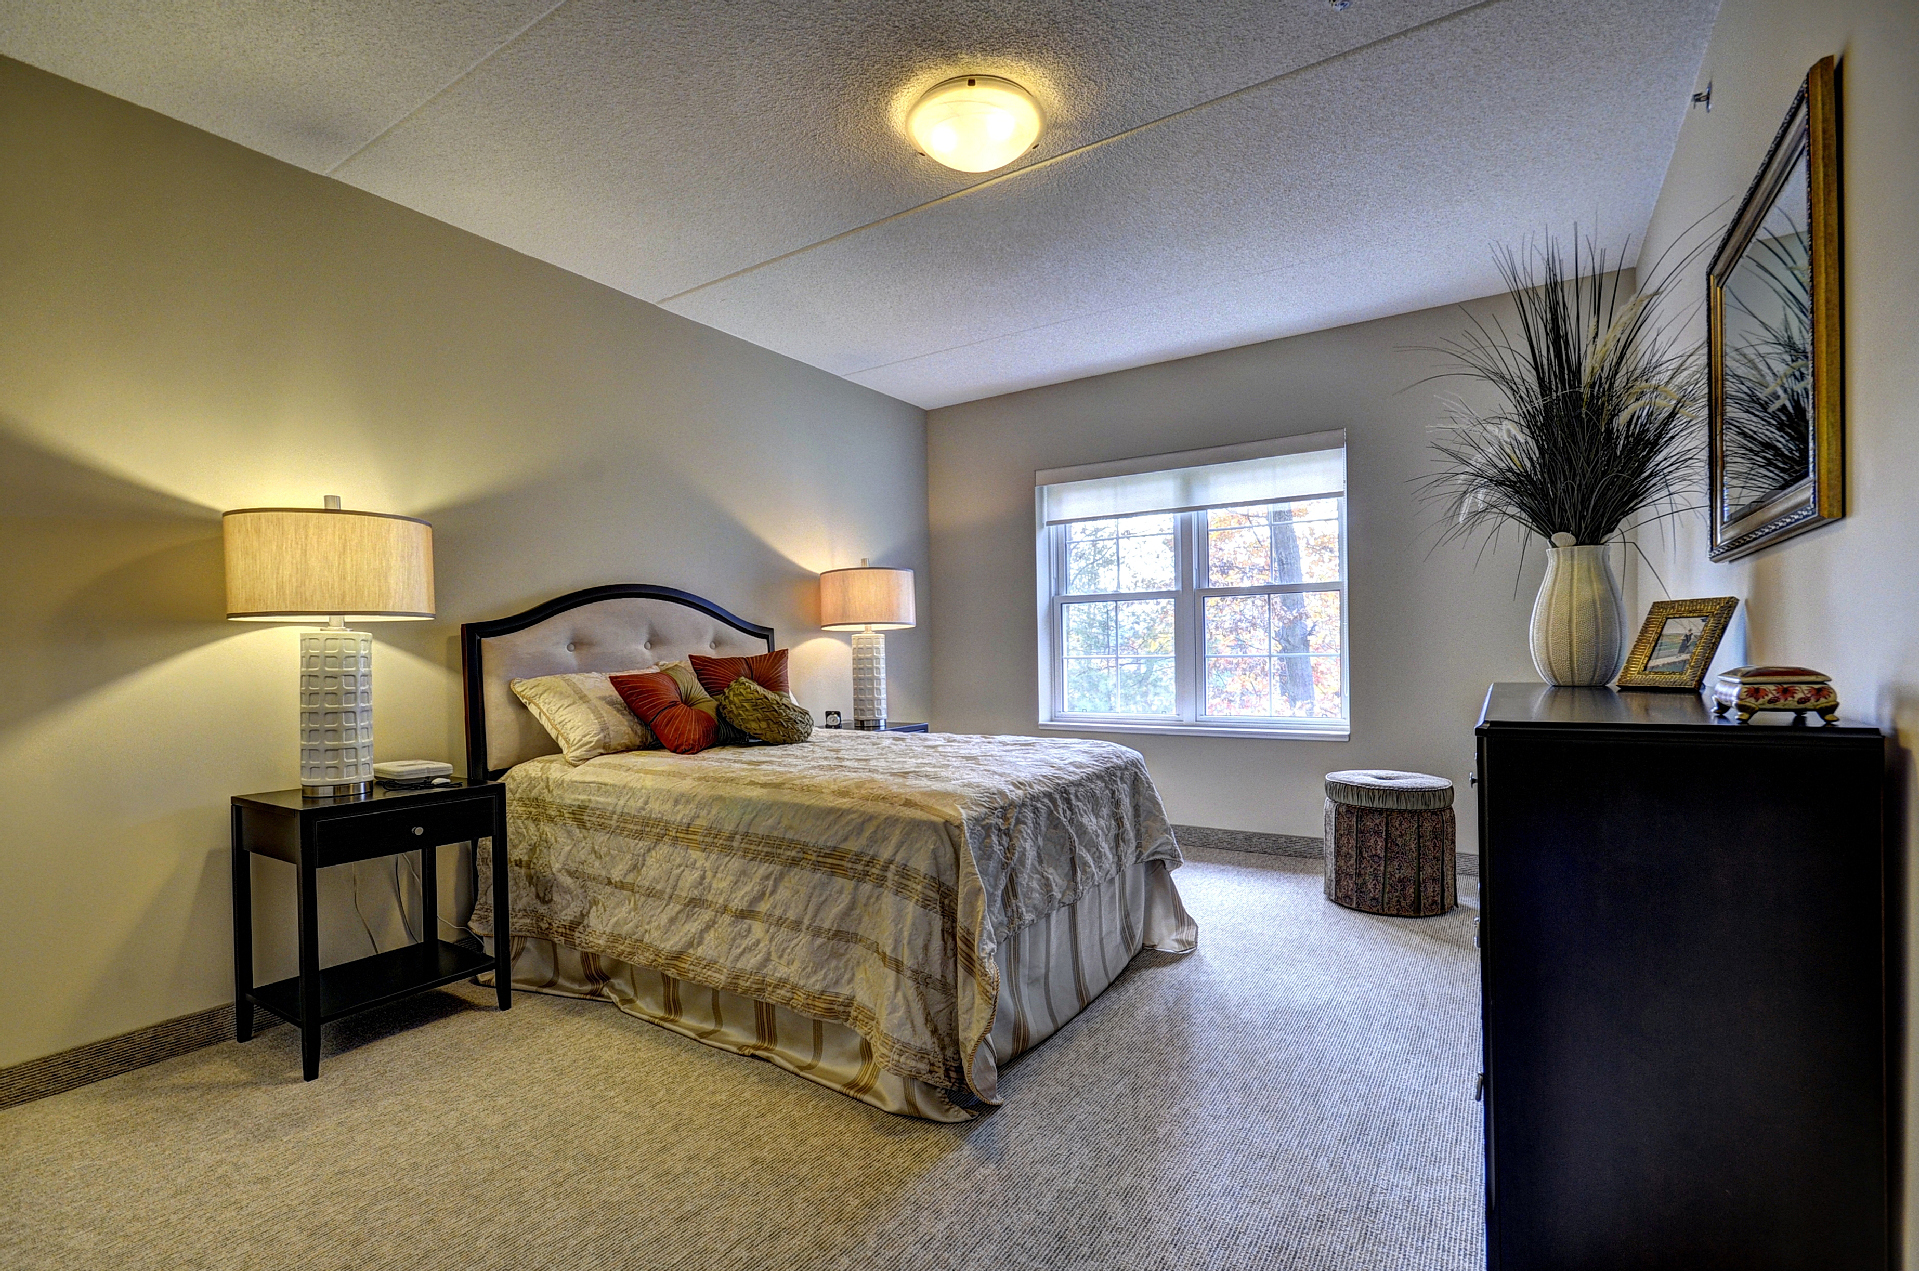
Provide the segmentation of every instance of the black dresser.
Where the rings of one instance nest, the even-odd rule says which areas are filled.
[[[1501,684],[1492,686],[1477,730],[1488,1265],[1498,1271],[1621,1271],[1626,1268],[1886,1270],[1889,1244],[1882,736],[1873,728],[1789,724],[1785,715],[1741,725],[1715,718],[1698,695]]]

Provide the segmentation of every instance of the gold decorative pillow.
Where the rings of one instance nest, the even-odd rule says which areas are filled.
[[[701,685],[692,667],[684,661],[668,661],[656,665],[653,670],[668,675],[679,688],[682,699],[686,704],[705,709],[710,715],[716,708],[702,707],[712,696]]]
[[[660,743],[612,687],[608,673],[568,673],[511,680],[509,686],[560,747],[567,762],[577,765],[602,755],[658,747]],[[631,673],[643,673],[654,668],[640,668]]]
[[[718,698],[721,717],[749,735],[765,742],[780,744],[801,742],[810,738],[814,725],[811,714],[786,695],[769,690],[743,674],[735,679]]]

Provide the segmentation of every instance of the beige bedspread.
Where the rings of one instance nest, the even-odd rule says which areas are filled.
[[[882,1069],[997,1103],[990,1053],[974,1062],[992,1027],[1000,976],[996,953],[1008,936],[1143,860],[1180,861],[1159,797],[1137,752],[1103,742],[936,734],[878,734],[822,730],[797,746],[721,747],[688,757],[655,750],[605,756],[572,768],[555,755],[520,764],[507,774],[513,934],[541,937],[850,1026],[868,1040]],[[1146,942],[1169,952],[1194,948],[1197,930],[1183,913]],[[474,932],[494,933],[484,852]]]

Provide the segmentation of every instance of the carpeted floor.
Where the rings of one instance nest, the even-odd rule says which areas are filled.
[[[1183,959],[1149,952],[1077,1021],[1004,1072],[1005,1107],[964,1127],[895,1119],[756,1061],[711,1050],[600,1005],[521,993],[503,1017],[466,985],[331,1027],[320,1081],[300,1082],[296,1033],[285,1026],[0,1113],[0,1264],[10,1268],[760,1268],[1411,1269],[1439,1271],[1482,1265],[1476,979],[1469,908],[1440,919],[1398,920],[1357,915],[1325,903],[1313,862],[1197,850],[1176,878],[1201,928],[1201,951]]]

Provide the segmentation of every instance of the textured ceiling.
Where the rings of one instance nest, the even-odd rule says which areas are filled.
[[[927,407],[1493,293],[1490,243],[1579,223],[1615,245],[1645,227],[1686,107],[1719,0],[1356,0],[1342,12],[1323,1],[954,0],[946,5],[705,0],[653,5],[607,0],[0,0],[0,51],[369,191],[783,353]],[[1002,174],[956,174],[914,153],[903,132],[904,110],[927,86],[966,70],[1006,75],[1030,88],[1049,116],[1039,147]]]

